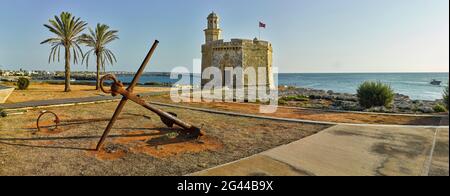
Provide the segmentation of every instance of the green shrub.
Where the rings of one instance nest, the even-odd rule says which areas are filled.
[[[289,86],[288,85],[287,90],[296,90],[298,88],[294,86]]]
[[[0,119],[2,117],[6,117],[7,115],[7,113],[0,109]]]
[[[309,99],[309,97],[302,95],[294,95],[290,96],[283,97],[280,99],[287,102],[290,101],[308,101]]]
[[[447,110],[449,109],[449,98],[448,100],[449,92],[449,86],[447,83],[447,86],[444,90],[443,96],[444,102],[445,105]]]
[[[384,106],[388,108],[393,101],[394,99],[394,92],[390,86],[381,82],[377,81],[379,82],[366,81],[359,86],[357,91],[357,95],[359,102],[361,106],[367,108]]]
[[[22,77],[18,79],[17,86],[19,90],[25,90],[29,87],[30,83],[30,80],[28,78]]]
[[[435,112],[439,113],[446,112],[447,111],[446,107],[440,104],[438,104],[434,106],[433,109]]]
[[[279,99],[278,102],[279,105],[285,105],[288,103],[283,99]]]
[[[162,83],[156,82],[148,82],[143,85],[154,86],[162,86]]]

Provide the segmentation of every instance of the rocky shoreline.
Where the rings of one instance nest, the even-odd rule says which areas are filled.
[[[391,107],[377,107],[366,109],[360,106],[358,102],[358,98],[356,94],[342,93],[306,88],[282,87],[279,91],[279,95],[281,99],[288,97],[297,96],[305,97],[301,100],[286,101],[283,105],[294,106],[311,107],[315,108],[335,110],[352,111],[378,112],[387,113],[440,113],[440,111],[435,111],[435,107],[438,105],[444,105],[444,102],[441,98],[434,101],[422,100],[412,100],[409,96],[396,93]]]

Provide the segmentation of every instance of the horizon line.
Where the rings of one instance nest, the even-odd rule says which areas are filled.
[[[402,72],[396,71],[388,71],[370,72],[366,72],[360,71],[362,72],[357,71],[359,72],[280,72],[277,74],[375,74],[379,73],[377,74],[404,73],[450,73],[449,71],[406,71]],[[37,70],[39,69],[33,70],[27,70],[25,69],[21,71],[42,71],[60,72],[64,72],[64,70]],[[167,71],[146,71],[143,73],[171,73],[173,72]],[[105,71],[105,73],[110,72],[126,72],[135,73],[136,71],[113,70],[112,70],[110,71]],[[83,70],[74,70],[70,72],[95,72],[97,71]],[[6,71],[20,71],[19,69],[13,69],[9,70],[7,69],[3,69]],[[189,72],[190,74],[195,73],[193,72]],[[197,73],[195,74],[199,74],[201,73]]]

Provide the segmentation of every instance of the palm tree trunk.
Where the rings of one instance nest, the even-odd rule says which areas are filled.
[[[69,92],[71,91],[70,82],[70,51],[70,47],[67,47],[66,45],[65,50],[65,88],[64,92]]]
[[[100,70],[101,60],[98,53],[96,53],[97,60],[96,64],[97,62],[97,66],[96,81],[96,90],[99,90],[100,88]]]

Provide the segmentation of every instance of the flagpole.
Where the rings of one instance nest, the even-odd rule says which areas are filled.
[[[258,39],[261,40],[261,33],[263,27],[265,30],[266,26],[266,25],[260,21],[259,24],[259,35]]]
[[[259,35],[258,40],[261,40],[261,27],[257,28],[259,29]]]

